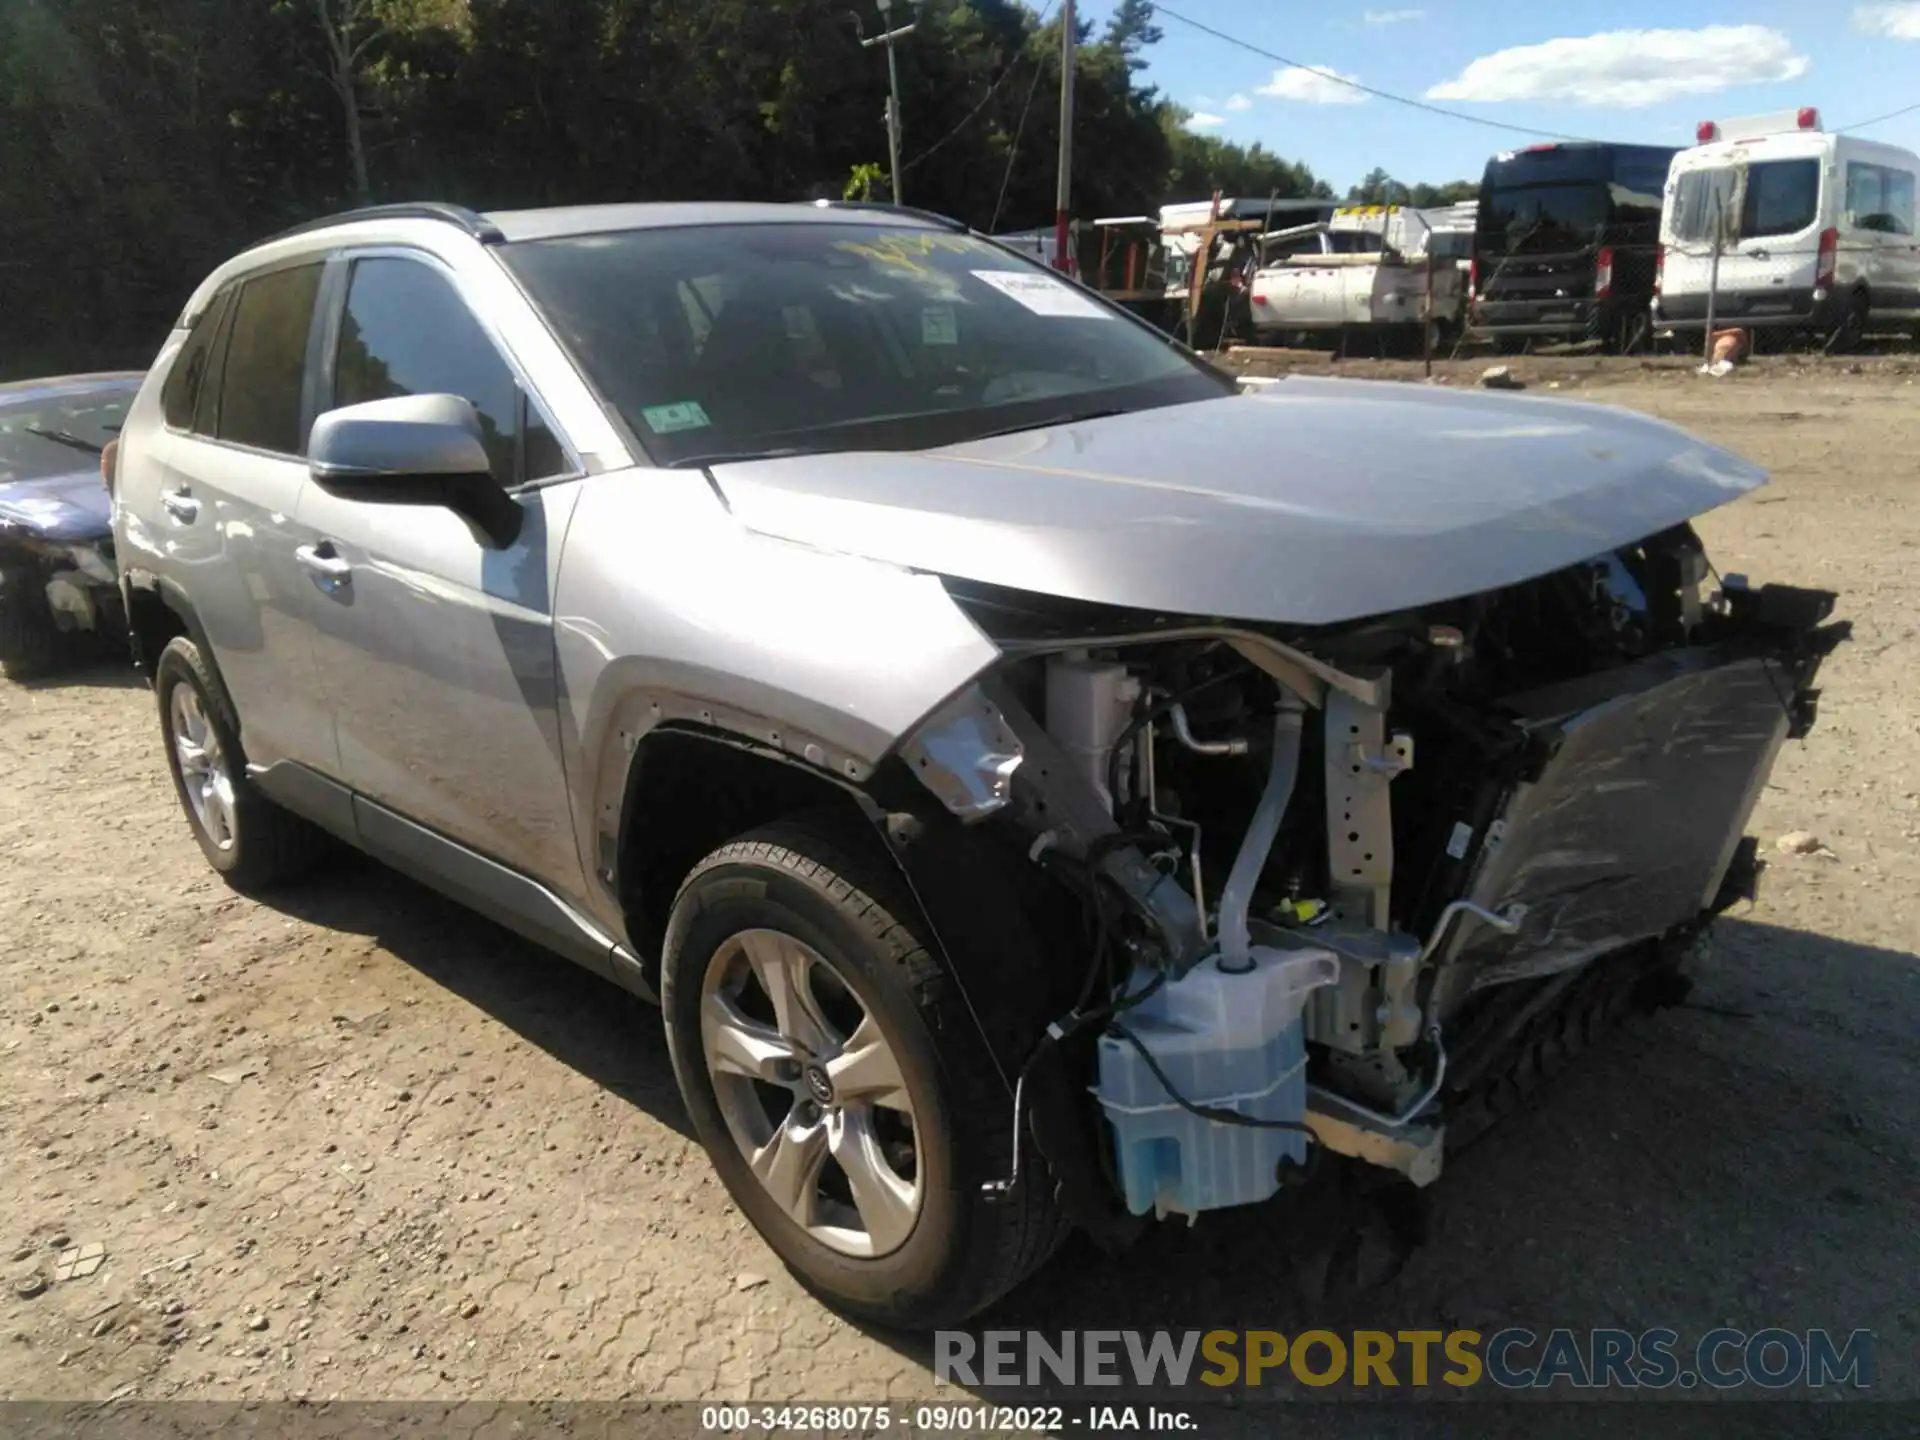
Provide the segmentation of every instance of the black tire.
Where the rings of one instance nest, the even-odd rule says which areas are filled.
[[[982,1184],[1006,1177],[1011,1155],[1011,1099],[898,877],[854,838],[846,844],[825,824],[798,822],[765,827],[716,850],[697,865],[679,888],[663,944],[662,999],[673,1069],[697,1132],[734,1201],[800,1282],[826,1303],[854,1317],[902,1328],[928,1328],[963,1319],[1009,1291],[1046,1260],[1066,1233],[1045,1170],[1029,1153],[1021,1183],[1010,1195],[989,1204]],[[894,1055],[914,1115],[915,1172],[923,1191],[911,1230],[897,1248],[875,1258],[856,1258],[836,1251],[810,1234],[755,1176],[717,1097],[702,1035],[703,985],[742,931],[774,930],[803,942],[843,979]]]
[[[1399,357],[1422,360],[1430,353],[1436,359],[1445,358],[1446,334],[1444,322],[1436,318],[1412,323],[1388,337],[1382,337],[1389,353]]]
[[[169,769],[186,819],[209,865],[237,890],[248,891],[264,888],[308,870],[332,848],[327,835],[268,799],[248,779],[236,721],[196,644],[182,635],[169,641],[155,663],[154,686]],[[189,793],[176,726],[175,691],[187,686],[216,742],[215,763],[222,764],[231,793],[229,834],[218,838],[201,818]]]
[[[1846,310],[1827,347],[1830,353],[1843,354],[1855,353],[1862,347],[1870,320],[1871,308],[1869,297],[1865,291],[1855,291],[1849,298]]]
[[[36,679],[56,670],[62,658],[64,637],[55,624],[50,610],[38,590],[9,588],[9,595],[0,601],[0,673],[13,682]]]

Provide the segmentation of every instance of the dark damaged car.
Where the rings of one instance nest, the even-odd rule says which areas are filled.
[[[53,671],[79,635],[119,636],[125,630],[112,550],[109,498],[103,484],[103,453],[116,437],[143,377],[137,373],[111,373],[50,378],[0,385],[0,672],[18,680]]]
[[[1628,1006],[1667,998],[1758,864],[1744,830],[1780,747],[1813,723],[1816,668],[1843,633],[1828,593],[1716,576],[1691,522],[1765,483],[1753,466],[1662,422],[1569,401],[1294,378],[1252,396],[1098,297],[935,217],[860,209],[700,205],[473,214],[436,207],[382,208],[303,228],[229,261],[193,295],[127,422],[115,516],[128,609],[191,833],[215,869],[248,887],[290,875],[332,836],[405,869],[636,993],[657,999],[686,1108],[735,1202],[806,1285],[859,1316],[923,1325],[972,1313],[1022,1280],[1076,1225],[1115,1249],[1156,1218],[1182,1221],[1303,1186],[1408,1242],[1448,1153]]]

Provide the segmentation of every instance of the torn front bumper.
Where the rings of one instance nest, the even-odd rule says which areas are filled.
[[[1513,935],[1471,923],[1456,931],[1439,956],[1433,1003],[1443,1022],[1477,989],[1558,973],[1696,921],[1713,908],[1782,742],[1805,731],[1812,719],[1812,678],[1820,660],[1845,633],[1839,625],[1774,645],[1736,644],[1665,652],[1631,666],[1513,698],[1506,702],[1542,757],[1532,778],[1517,785],[1484,837],[1464,898],[1497,913],[1524,906],[1524,918]]]
[[[0,604],[40,606],[60,631],[121,634],[126,628],[110,536],[72,542],[48,538],[13,525],[0,525]]]

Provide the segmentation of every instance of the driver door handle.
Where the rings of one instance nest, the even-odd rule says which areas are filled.
[[[331,590],[351,580],[352,568],[350,562],[336,552],[330,541],[323,541],[316,545],[303,545],[296,548],[295,555],[299,563],[312,573],[323,589]]]
[[[197,519],[201,503],[184,487],[180,489],[162,492],[161,501],[164,509],[176,521],[184,524],[191,523]]]

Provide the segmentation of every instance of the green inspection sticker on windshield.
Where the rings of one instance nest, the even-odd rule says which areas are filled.
[[[663,435],[710,426],[711,421],[701,405],[695,400],[645,407],[640,414],[652,432]]]

